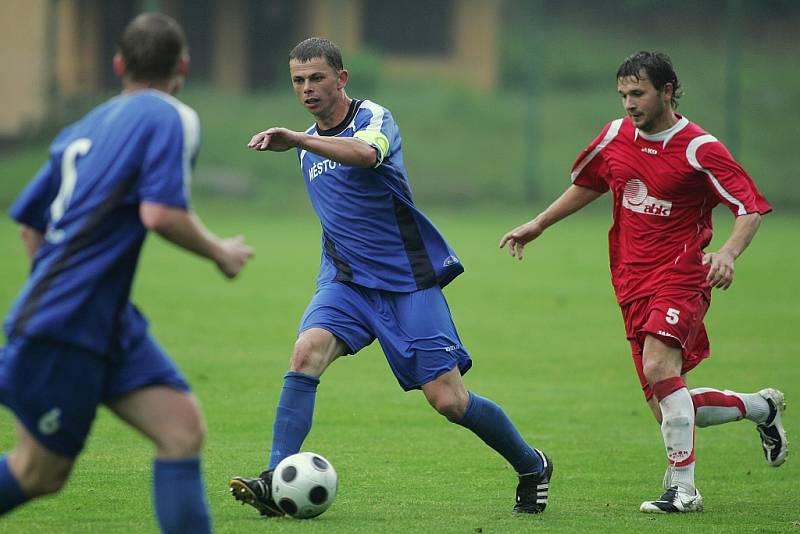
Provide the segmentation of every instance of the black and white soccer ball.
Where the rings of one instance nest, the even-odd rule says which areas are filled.
[[[338,476],[331,463],[320,455],[309,452],[302,452],[290,456],[282,460],[275,468],[272,479],[272,496],[277,505],[286,515],[300,519],[315,517],[327,510],[334,501],[338,486]]]

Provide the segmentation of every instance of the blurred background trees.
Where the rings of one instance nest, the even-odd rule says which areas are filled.
[[[242,148],[253,132],[278,123],[298,130],[309,126],[311,119],[294,101],[287,76],[287,55],[292,46],[309,35],[327,36],[341,45],[351,77],[347,93],[356,98],[369,98],[391,109],[401,127],[412,184],[419,201],[447,205],[547,201],[566,187],[571,162],[606,122],[622,115],[614,75],[623,57],[642,49],[657,49],[670,53],[686,92],[678,111],[705,127],[731,149],[775,206],[800,209],[800,182],[794,177],[800,154],[792,145],[799,131],[800,58],[800,3],[790,0],[713,0],[679,3],[648,0],[411,0],[398,3],[355,0],[6,0],[0,4],[0,59],[6,105],[0,112],[0,205],[6,206],[45,156],[44,147],[57,130],[118,89],[110,64],[118,35],[129,19],[142,10],[161,10],[175,17],[187,31],[193,57],[189,83],[181,98],[198,110],[204,127],[204,145],[196,175],[195,191],[198,196],[221,196],[278,207],[304,201],[294,156],[253,155]]]

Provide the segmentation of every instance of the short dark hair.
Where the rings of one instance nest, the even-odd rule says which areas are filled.
[[[143,13],[134,18],[126,27],[119,40],[119,50],[125,62],[127,75],[134,81],[157,81],[166,80],[172,77],[181,57],[188,49],[186,38],[183,30],[175,20],[161,13]]]
[[[617,78],[632,77],[640,79],[643,70],[647,77],[658,91],[662,91],[667,83],[672,84],[673,92],[671,103],[673,108],[677,108],[679,99],[683,94],[681,86],[673,67],[671,59],[667,54],[659,52],[640,51],[627,57],[620,66],[617,72]]]
[[[289,55],[289,59],[305,63],[315,58],[324,58],[329,66],[330,66],[337,72],[344,70],[341,51],[337,45],[327,39],[318,37],[312,37],[302,41],[293,48]]]

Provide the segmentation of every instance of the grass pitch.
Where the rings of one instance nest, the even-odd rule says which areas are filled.
[[[745,421],[697,431],[697,481],[706,503],[705,513],[676,517],[640,515],[638,503],[658,496],[665,462],[660,433],[642,398],[609,281],[605,237],[611,219],[606,211],[579,214],[551,229],[527,250],[522,264],[495,248],[502,233],[535,213],[512,211],[435,212],[432,217],[462,258],[468,270],[445,290],[461,335],[476,364],[464,379],[469,388],[501,404],[530,443],[548,452],[555,464],[550,505],[543,516],[512,516],[515,476],[504,461],[466,430],[448,423],[428,406],[421,394],[400,391],[377,345],[338,362],[321,378],[313,429],[303,448],[329,457],[340,474],[339,496],[330,510],[314,520],[261,519],[252,508],[238,506],[226,492],[230,475],[255,475],[266,465],[274,409],[300,316],[313,291],[319,252],[319,228],[308,208],[280,216],[212,204],[198,209],[209,225],[221,234],[244,233],[257,249],[256,258],[238,281],[227,283],[209,266],[152,237],[146,246],[133,297],[151,320],[153,332],[186,374],[202,403],[210,432],[203,461],[208,497],[217,532],[449,532],[610,531],[798,532],[800,525],[800,459],[795,449],[784,466],[774,469],[765,465],[753,425]],[[737,264],[737,278],[729,292],[716,292],[707,321],[715,355],[690,374],[690,385],[753,391],[769,385],[783,389],[790,405],[784,420],[792,438],[800,429],[800,370],[795,360],[800,348],[794,329],[798,322],[797,237],[798,217],[769,215],[751,247]],[[150,503],[151,445],[102,409],[86,448],[67,487],[59,496],[31,503],[0,520],[0,532],[158,532]],[[0,305],[5,312],[24,279],[27,267],[12,225],[0,221]],[[11,414],[0,409],[0,451],[8,451],[14,442]],[[720,211],[717,244],[728,234],[730,215]]]

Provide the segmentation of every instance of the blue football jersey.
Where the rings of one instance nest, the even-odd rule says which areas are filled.
[[[101,354],[109,354],[146,330],[146,321],[128,300],[140,251],[147,232],[139,217],[139,203],[146,201],[187,209],[189,200],[188,185],[199,146],[199,121],[194,111],[171,96],[156,90],[144,90],[118,96],[97,107],[80,120],[64,129],[51,144],[47,161],[12,206],[10,214],[17,222],[34,228],[45,236],[44,242],[35,255],[30,275],[5,320],[5,334],[46,338],[82,347]]]
[[[322,258],[318,284],[332,280],[352,282],[365,287],[397,292],[408,292],[439,285],[443,287],[464,270],[462,264],[436,227],[414,204],[404,163],[399,128],[388,110],[368,100],[353,100],[346,118],[334,129],[325,131],[313,126],[306,132],[311,135],[346,137],[355,137],[373,146],[376,151],[376,165],[372,168],[362,168],[345,165],[304,150],[298,150],[301,167],[312,204],[322,224]]]

